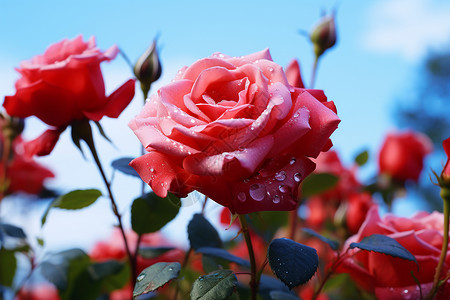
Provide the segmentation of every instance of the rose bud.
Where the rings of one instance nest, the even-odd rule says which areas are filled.
[[[449,165],[450,157],[450,138],[447,138],[447,139],[443,141],[443,147],[445,152],[447,156],[447,161],[445,165],[441,174],[441,181],[443,185],[448,186],[450,187],[450,163]]]
[[[152,83],[156,81],[160,78],[162,70],[156,46],[156,38],[144,53],[137,61],[134,67],[134,73],[136,77],[140,82],[142,91],[143,91],[146,98]]]
[[[313,28],[310,34],[310,39],[314,46],[314,51],[317,57],[321,56],[326,50],[331,48],[335,45],[337,38],[336,28],[335,26],[334,13],[330,15],[322,17],[319,21]]]
[[[423,167],[423,161],[426,155],[432,151],[432,141],[425,135],[420,133],[409,131],[410,132],[398,133],[392,133],[388,134],[381,148],[379,156],[379,173],[388,175],[395,180],[402,182],[409,180],[418,181],[421,172]]]

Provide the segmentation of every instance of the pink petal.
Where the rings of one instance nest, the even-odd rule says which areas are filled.
[[[187,79],[193,81],[195,81],[199,76],[202,71],[207,69],[209,68],[218,67],[222,67],[230,70],[235,69],[234,65],[229,63],[222,59],[216,58],[205,58],[197,61],[187,68],[184,73],[182,79]]]
[[[298,88],[304,88],[303,80],[302,80],[299,63],[296,59],[293,59],[289,64],[286,69],[285,73],[288,81],[290,85],[291,85]]]

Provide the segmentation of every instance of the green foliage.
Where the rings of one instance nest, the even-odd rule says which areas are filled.
[[[216,230],[204,216],[200,214],[195,214],[191,220],[188,225],[188,238],[192,249],[196,250],[202,247],[209,247],[222,248],[222,242]]]
[[[108,261],[99,263],[91,262],[89,256],[80,249],[70,249],[55,254],[45,261],[39,266],[41,272],[43,276],[57,287],[61,300],[90,299],[95,300],[104,292],[109,292],[123,287],[129,279],[129,267],[122,263],[117,261]]]
[[[332,174],[326,173],[313,173],[306,177],[303,182],[301,186],[302,187],[301,196],[305,198],[320,194],[334,188],[340,178]]]
[[[132,228],[137,234],[142,235],[142,234],[155,232],[159,230],[176,217],[179,211],[179,207],[172,205],[169,199],[176,196],[168,194],[166,198],[162,198],[158,196],[153,192],[151,192],[141,197],[135,199],[131,208],[131,220]]]
[[[354,160],[357,165],[362,166],[366,164],[369,158],[369,154],[367,150],[364,150],[356,156]]]
[[[146,246],[144,247],[140,247],[139,250],[139,255],[144,258],[147,259],[151,259],[156,258],[167,252],[176,249],[172,247],[152,247]]]
[[[14,278],[16,272],[17,262],[14,251],[7,250],[3,248],[0,248],[0,286],[2,285],[8,287],[12,287]]]
[[[401,258],[406,260],[413,261],[418,265],[415,257],[410,252],[394,239],[390,237],[384,235],[378,234],[374,234],[364,238],[358,243],[350,243],[350,249],[357,248],[368,251],[372,251],[389,255],[395,257]]]
[[[250,267],[250,263],[246,260],[232,254],[227,251],[227,250],[219,248],[211,247],[201,247],[197,249],[196,250],[197,253],[201,253],[204,255],[213,257],[223,259],[227,261],[232,262],[245,267]]]
[[[279,239],[274,239],[269,246],[268,251],[268,256],[269,264],[275,275],[291,289],[296,286],[306,283],[315,273],[318,267],[318,258],[317,251],[313,248],[301,244],[285,238],[281,238]]]
[[[267,211],[263,212],[258,212],[249,214],[249,225],[267,242],[271,241],[276,232],[282,227],[286,226],[288,223],[288,212],[284,211]]]
[[[204,300],[219,300],[226,299],[231,296],[236,287],[237,283],[237,279],[233,271],[229,270],[220,270],[210,274],[201,276],[194,282],[191,293],[191,299],[195,300],[199,299]]]
[[[89,206],[93,204],[103,194],[99,190],[95,189],[88,189],[84,190],[75,190],[70,192],[55,199],[49,206],[45,212],[41,220],[42,227],[45,223],[49,213],[52,208],[58,208],[68,210],[76,210],[84,208]]]
[[[179,274],[181,269],[181,265],[177,262],[171,263],[163,262],[159,262],[145,269],[139,274],[133,293],[133,297],[134,297],[154,291],[161,287],[170,281],[177,278]]]
[[[301,300],[297,296],[291,293],[280,291],[273,291],[269,293],[272,300]]]

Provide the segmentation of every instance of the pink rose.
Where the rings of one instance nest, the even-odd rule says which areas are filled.
[[[379,172],[388,174],[393,178],[400,181],[411,180],[417,181],[418,180],[423,167],[423,161],[426,155],[433,151],[432,143],[428,137],[420,133],[409,131],[402,133],[392,133],[388,134],[381,148],[379,155]]]
[[[74,121],[85,119],[96,121],[100,121],[104,115],[116,119],[134,97],[134,80],[129,80],[107,97],[105,93],[105,87],[100,66],[100,62],[113,60],[119,51],[116,45],[103,52],[96,47],[94,37],[90,38],[88,42],[83,42],[82,37],[78,36],[72,40],[66,39],[52,45],[41,55],[36,56],[29,61],[22,62],[17,71],[23,76],[15,83],[16,91],[15,96],[6,96],[3,105],[9,115],[22,118],[33,116],[37,117],[47,124],[53,127],[46,135],[34,142],[34,154],[45,155],[50,153],[56,143],[61,132]]]
[[[241,57],[231,57],[217,53],[208,58],[199,60],[189,67],[181,69],[174,81],[161,89],[149,99],[141,113],[130,122],[130,126],[149,153],[132,161],[131,165],[159,196],[165,197],[169,191],[183,198],[195,189],[220,204],[227,207],[234,213],[246,213],[268,210],[293,210],[297,205],[298,184],[315,168],[309,157],[317,157],[322,150],[327,150],[331,145],[328,139],[339,123],[333,102],[328,102],[322,91],[301,89],[290,86],[281,67],[273,62],[268,49],[257,53]]]
[[[369,211],[366,219],[356,235],[349,238],[346,242],[345,249],[353,242],[359,242],[365,237],[375,234],[382,234],[393,238],[414,255],[418,263],[418,269],[415,262],[402,259],[379,253],[356,249],[350,250],[350,254],[337,269],[338,273],[349,273],[355,282],[364,289],[370,292],[375,293],[378,299],[420,299],[419,290],[415,280],[411,274],[411,270],[421,284],[423,295],[427,295],[431,288],[436,267],[439,260],[443,239],[443,214],[436,212],[430,213],[420,212],[410,218],[399,217],[389,214],[380,219],[377,207],[373,206]],[[448,282],[438,295],[437,299],[449,299],[450,293],[450,286]],[[447,252],[447,258],[443,270],[443,274],[448,272],[450,265],[450,256]]]

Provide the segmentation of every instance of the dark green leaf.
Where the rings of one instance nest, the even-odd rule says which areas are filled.
[[[271,241],[276,232],[282,227],[288,225],[288,212],[284,211],[268,211],[264,212],[258,212],[249,214],[249,221],[250,225],[267,243]]]
[[[135,158],[129,157],[124,157],[114,160],[111,164],[111,166],[115,169],[125,174],[133,176],[140,178],[139,174],[128,164]]]
[[[3,285],[3,286],[12,287],[13,282],[14,278],[16,272],[17,262],[14,252],[4,249],[0,249],[0,286]]]
[[[43,239],[38,237],[39,238],[36,238],[38,245],[42,247],[43,245],[44,247],[44,240]]]
[[[129,269],[128,265],[118,261],[114,260],[110,260],[104,262],[94,263],[88,268],[89,276],[92,281],[101,281],[106,291],[111,291],[122,288],[129,280]]]
[[[265,299],[270,299],[270,292],[275,291],[281,291],[285,292],[290,293],[289,289],[283,282],[276,278],[263,274],[260,279],[260,283],[258,293]]]
[[[369,156],[369,154],[367,150],[365,150],[358,154],[355,158],[355,162],[360,166],[362,166],[366,164],[368,160]]]
[[[204,216],[200,214],[194,214],[191,220],[188,225],[188,238],[192,249],[196,250],[202,247],[211,247],[222,248],[222,242],[216,230]]]
[[[57,208],[69,210],[76,210],[84,208],[89,206],[95,202],[103,194],[99,190],[95,189],[88,189],[84,190],[75,190],[68,193],[59,197],[52,202],[47,209],[44,214],[41,220],[41,225],[45,224],[47,216],[51,209],[55,207]]]
[[[113,144],[111,140],[106,134],[103,128],[100,123],[96,121],[97,122],[94,122],[96,125],[99,131],[99,132],[103,138],[104,138],[109,142],[112,144]]]
[[[210,247],[201,247],[197,249],[196,250],[197,253],[201,253],[204,255],[210,256],[223,259],[237,264],[242,266],[249,267],[250,267],[250,263],[246,260],[232,254],[225,250],[220,248]]]
[[[313,173],[305,178],[302,184],[302,197],[306,198],[323,193],[333,188],[337,183],[339,179],[337,176],[327,173]]]
[[[198,300],[196,299],[209,300],[219,300],[226,299],[231,296],[236,287],[237,283],[237,279],[233,271],[229,270],[220,270],[213,273],[206,275],[200,276],[194,283],[193,287],[191,291],[191,299]]]
[[[325,237],[320,234],[309,228],[303,228],[302,230],[307,233],[313,236],[318,238],[322,241],[326,243],[330,246],[332,250],[337,250],[339,247],[339,243],[336,241]]]
[[[270,294],[271,299],[274,300],[301,300],[297,296],[291,293],[280,291],[271,291]]]
[[[170,281],[177,278],[181,269],[181,264],[174,262],[175,263],[159,262],[145,269],[139,274],[133,293],[133,298],[143,294],[154,291],[161,287]]]
[[[131,212],[131,222],[133,230],[140,235],[147,233],[155,232],[159,230],[176,217],[180,208],[175,206],[167,199],[170,197],[176,197],[170,194],[165,198],[158,197],[154,192],[150,192],[142,197],[135,199],[132,205]]]
[[[384,235],[378,234],[374,234],[364,238],[358,243],[350,243],[350,249],[357,248],[364,250],[377,252],[400,258],[411,261],[413,261],[418,265],[416,258],[412,254],[393,238]]]
[[[150,247],[146,246],[144,247],[140,247],[139,250],[139,254],[144,258],[149,259],[156,258],[167,252],[172,250],[176,248],[170,247]]]
[[[203,255],[201,259],[202,261],[202,267],[204,272],[207,273],[213,272],[217,270],[225,269],[229,269],[229,262],[225,260],[218,258],[213,257],[211,256]]]
[[[270,267],[277,277],[287,285],[291,289],[296,286],[306,283],[316,272],[318,265],[318,258],[317,251],[313,248],[295,242],[285,238],[278,239],[274,239],[269,246],[268,253],[268,258]]]

